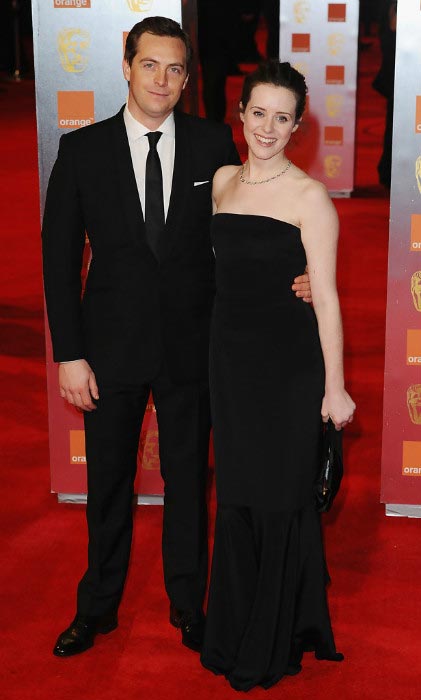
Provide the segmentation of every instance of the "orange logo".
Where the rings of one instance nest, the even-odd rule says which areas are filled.
[[[310,33],[292,33],[292,41],[291,52],[310,52]]]
[[[416,96],[416,112],[415,131],[418,135],[419,134],[421,133],[421,96]]]
[[[346,3],[328,3],[328,22],[346,22]]]
[[[407,329],[407,357],[406,364],[410,366],[421,365],[421,330],[417,329]]]
[[[411,217],[411,240],[410,251],[421,251],[421,214],[412,214]]]
[[[326,84],[344,84],[345,78],[345,68],[343,65],[337,66],[332,65],[328,65],[326,68],[325,80]]]
[[[343,145],[343,127],[337,126],[326,126],[324,129],[324,141],[326,145]]]
[[[421,476],[421,442],[417,441],[403,441],[403,453],[402,474],[405,476]]]
[[[86,8],[91,8],[91,0],[54,0],[54,8],[77,8],[81,9]]]
[[[70,465],[81,464],[86,464],[85,434],[84,430],[70,430]]]
[[[58,128],[65,129],[71,129],[78,128],[94,123],[94,91],[57,91],[58,122]]]

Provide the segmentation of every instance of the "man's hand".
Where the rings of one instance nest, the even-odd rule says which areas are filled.
[[[99,396],[95,376],[88,363],[84,360],[77,360],[59,364],[59,384],[61,397],[67,400],[70,404],[83,411],[91,411],[97,408],[91,398],[98,400]]]
[[[299,276],[294,279],[294,284],[292,285],[292,289],[295,293],[297,297],[302,298],[304,302],[308,303],[312,303],[312,296],[309,278],[308,271],[307,273],[307,266],[303,275]]]

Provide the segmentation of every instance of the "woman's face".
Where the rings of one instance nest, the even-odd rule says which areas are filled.
[[[293,92],[286,88],[265,84],[259,84],[253,88],[249,101],[244,111],[240,112],[240,117],[243,123],[244,136],[249,148],[255,157],[266,160],[282,152],[289,140],[292,134],[298,127],[298,123],[295,123],[296,98]]]

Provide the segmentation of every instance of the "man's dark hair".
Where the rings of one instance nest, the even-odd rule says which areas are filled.
[[[304,76],[298,71],[291,66],[289,62],[280,62],[274,58],[260,63],[256,70],[246,76],[244,80],[241,101],[243,110],[245,109],[250,99],[251,93],[254,87],[261,84],[266,84],[286,88],[295,94],[296,100],[296,108],[295,121],[299,120],[304,112],[306,101],[307,87]]]
[[[187,70],[192,58],[192,47],[190,38],[177,22],[167,17],[153,16],[144,19],[133,26],[126,39],[124,58],[130,66],[137,52],[138,42],[143,33],[149,33],[157,36],[179,38],[184,44],[186,48],[186,67]]]

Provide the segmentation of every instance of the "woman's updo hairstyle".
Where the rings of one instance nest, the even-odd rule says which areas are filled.
[[[276,59],[270,59],[259,64],[256,70],[246,76],[244,80],[241,98],[242,108],[244,111],[249,101],[252,91],[257,85],[266,84],[278,87],[283,87],[293,92],[296,98],[296,112],[295,119],[296,123],[302,116],[305,108],[306,101],[307,87],[304,76],[287,62],[280,62]]]

